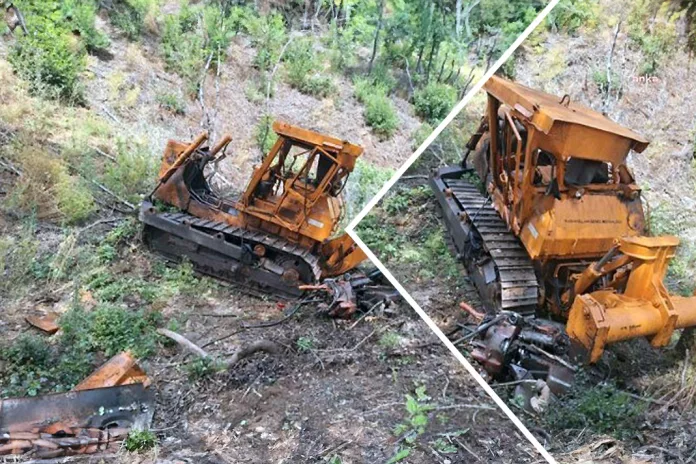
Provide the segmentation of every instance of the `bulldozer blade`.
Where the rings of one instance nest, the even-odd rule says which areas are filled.
[[[137,364],[136,360],[130,352],[126,351],[115,356],[101,366],[76,386],[72,391],[78,391],[132,384],[141,383],[146,387],[150,386],[151,381],[143,369]]]
[[[73,429],[91,428],[95,429],[122,428],[148,429],[154,414],[154,393],[140,384],[110,387],[33,397],[11,398],[3,400],[0,404],[0,433],[25,432],[72,435]]]

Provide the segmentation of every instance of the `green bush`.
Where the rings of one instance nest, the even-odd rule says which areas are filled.
[[[601,7],[598,0],[561,0],[555,8],[551,11],[547,17],[546,22],[549,27],[556,31],[564,31],[572,34],[576,32],[581,28],[588,30],[593,30],[597,28],[601,13]]]
[[[394,174],[394,170],[390,168],[380,167],[366,162],[358,158],[354,169],[349,178],[344,194],[347,205],[347,218],[350,219],[360,212],[370,199],[375,196],[382,187]]]
[[[161,41],[161,48],[166,67],[170,71],[174,72],[183,78],[187,86],[187,91],[193,94],[197,93],[201,75],[201,71],[204,67],[207,56],[204,46],[205,42],[203,36],[196,32],[197,21],[195,12],[191,7],[183,6],[178,15],[169,15],[164,18],[163,31]]]
[[[256,127],[255,134],[256,141],[258,146],[264,155],[269,152],[277,140],[277,134],[273,131],[272,126],[274,119],[272,115],[263,115]]]
[[[157,170],[157,160],[146,147],[133,143],[128,143],[120,140],[117,144],[116,162],[107,165],[103,180],[107,187],[117,194],[133,203],[138,203],[143,195],[147,193],[152,189]]]
[[[354,93],[357,100],[362,103],[365,104],[370,97],[378,95],[385,96],[389,93],[389,88],[384,82],[367,77],[359,77],[354,80]]]
[[[320,75],[322,65],[317,58],[316,52],[314,49],[312,40],[308,38],[303,38],[292,43],[288,48],[283,59],[285,66],[287,79],[289,84],[303,93],[321,97],[325,97],[332,93],[335,89],[332,79],[328,76]]]
[[[343,72],[348,68],[353,65],[355,60],[354,56],[356,44],[352,32],[346,28],[338,27],[335,22],[332,22],[329,31],[327,43],[328,49],[328,55],[331,68],[334,72]]]
[[[56,193],[57,205],[66,222],[70,224],[81,222],[90,216],[96,209],[95,201],[91,191],[80,178],[63,174],[56,185]]]
[[[256,47],[256,55],[254,59],[254,64],[258,69],[265,70],[270,70],[278,60],[282,48],[286,40],[286,27],[282,16],[278,12],[265,15],[257,14],[246,17],[244,21],[244,27],[251,37],[252,44]]]
[[[16,73],[29,84],[29,90],[33,93],[49,98],[60,99],[70,103],[82,103],[84,99],[84,89],[79,79],[86,66],[84,46],[58,25],[54,24],[48,19],[37,18],[32,24],[32,33],[26,36],[22,35],[18,37],[16,44],[12,49],[8,58]]]
[[[679,13],[671,10],[669,2],[665,2],[656,7],[651,0],[638,0],[633,5],[628,18],[628,36],[642,50],[643,58],[638,71],[639,75],[651,75],[657,72],[661,63],[665,61],[673,54],[678,37],[677,26],[677,21],[680,17]],[[654,23],[653,27],[649,26]]]
[[[107,35],[100,31],[95,26],[95,19],[97,11],[97,4],[90,1],[70,0],[63,0],[62,5],[63,18],[72,24],[74,31],[78,32],[85,44],[88,51],[93,52],[105,49],[109,46],[110,41]]]
[[[162,93],[157,96],[157,100],[161,107],[167,110],[176,115],[185,115],[186,111],[186,106],[185,102],[181,96],[177,94],[173,93]]]
[[[35,228],[34,224],[30,222],[25,225],[16,235],[5,234],[0,237],[0,275],[2,275],[2,279],[0,279],[0,295],[19,292],[20,284],[27,281],[32,269],[37,256],[39,242],[35,236]]]
[[[364,116],[367,125],[371,127],[376,134],[383,138],[388,138],[392,136],[398,127],[399,120],[395,110],[389,98],[383,95],[376,94],[368,97],[365,106]]]
[[[436,125],[449,114],[456,102],[456,90],[450,86],[443,84],[431,83],[421,89],[418,89],[414,94],[414,105],[417,114],[430,123]]]
[[[137,452],[149,450],[157,444],[157,437],[154,432],[147,430],[130,430],[124,444],[125,449],[130,452]]]
[[[576,430],[583,430],[587,429],[597,434],[608,434],[620,439],[626,438],[634,434],[640,426],[640,419],[644,410],[644,405],[633,399],[627,394],[616,389],[615,385],[598,385],[585,387],[577,386],[570,394],[565,396],[544,414],[543,420],[551,430],[559,431],[571,429]]]
[[[131,40],[135,40],[141,37],[145,29],[145,23],[147,15],[152,12],[152,10],[156,5],[156,0],[114,0],[112,8],[108,10],[110,19],[113,25],[119,29]]]
[[[138,358],[146,357],[154,353],[156,346],[156,326],[159,321],[159,313],[146,313],[142,310],[136,311],[131,311],[118,306],[100,305],[97,309],[90,313],[88,318],[90,326],[86,328],[89,332],[93,348],[110,357],[128,349]]]

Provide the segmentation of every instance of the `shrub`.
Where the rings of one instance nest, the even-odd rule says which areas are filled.
[[[116,162],[109,164],[106,168],[103,181],[109,189],[131,202],[136,203],[140,201],[142,195],[147,193],[153,186],[157,168],[156,158],[152,157],[146,146],[130,143],[120,140],[117,144]]]
[[[93,52],[107,48],[110,43],[108,36],[95,27],[95,19],[97,11],[97,5],[91,1],[65,0],[62,3],[62,11],[64,19],[71,23],[75,31],[77,31],[84,42],[88,51]]]
[[[333,81],[330,77],[319,74],[321,64],[317,58],[311,39],[304,38],[294,42],[290,45],[283,59],[285,64],[287,80],[290,85],[303,93],[321,97],[325,97],[332,93],[334,89]]]
[[[382,187],[394,174],[394,169],[379,167],[358,159],[354,169],[349,178],[344,194],[347,205],[347,212],[346,217],[349,219],[359,212],[371,198],[375,196]]]
[[[152,15],[157,4],[155,0],[114,0],[112,7],[109,11],[109,16],[112,24],[122,31],[130,40],[137,40],[143,33],[145,28],[145,24],[148,14]]]
[[[167,69],[181,76],[187,84],[187,92],[192,93],[197,93],[201,70],[205,64],[206,56],[203,36],[195,32],[195,15],[192,9],[184,6],[178,15],[169,15],[165,17],[161,45],[164,60]]]
[[[549,27],[556,31],[564,31],[571,34],[577,32],[580,28],[584,28],[588,30],[594,30],[598,26],[601,13],[601,7],[598,0],[561,0],[555,8],[551,11],[547,17],[546,22]]]
[[[154,447],[157,443],[157,437],[154,432],[147,430],[130,430],[124,444],[125,449],[130,452],[136,452],[148,450]]]
[[[256,127],[255,132],[255,136],[258,146],[264,155],[270,151],[277,139],[277,134],[273,131],[272,126],[274,119],[272,115],[263,115]]]
[[[244,27],[250,35],[252,43],[256,48],[256,55],[254,59],[254,65],[261,70],[270,70],[278,60],[279,55],[286,38],[286,28],[282,16],[277,13],[273,13],[266,15],[250,15],[244,19]]]
[[[83,87],[80,82],[79,77],[86,67],[84,47],[81,42],[47,19],[37,19],[33,24],[32,34],[19,36],[15,45],[12,49],[8,58],[16,73],[29,84],[29,90],[33,93],[49,98],[60,99],[70,103],[81,103],[83,99]]]
[[[354,93],[357,100],[365,105],[369,97],[377,95],[386,96],[389,91],[387,85],[380,81],[367,77],[359,77],[354,80]]]
[[[421,89],[418,89],[414,94],[414,104],[416,113],[428,122],[432,124],[437,124],[444,119],[454,106],[456,99],[456,93],[455,89],[448,85],[436,83],[431,83]]]
[[[2,275],[2,279],[0,279],[0,295],[7,293],[17,292],[21,283],[26,281],[33,268],[39,246],[39,242],[35,236],[35,228],[33,223],[29,222],[22,227],[17,235],[7,235],[0,236],[0,275]]]
[[[157,100],[162,107],[167,110],[176,115],[185,115],[186,105],[181,96],[177,94],[173,93],[165,93],[157,95]]]
[[[640,424],[639,420],[644,410],[644,406],[633,399],[627,394],[618,390],[612,385],[599,385],[587,387],[575,387],[574,391],[555,404],[544,416],[543,420],[553,430],[564,430],[571,429],[580,430],[587,429],[600,434],[609,434],[619,439],[625,438],[635,433]]]
[[[79,177],[62,174],[56,186],[56,192],[57,206],[67,223],[72,224],[82,221],[91,215],[96,210],[96,205],[91,191]]]
[[[656,11],[650,0],[640,0],[634,3],[628,19],[628,36],[634,43],[638,45],[643,53],[643,59],[638,72],[642,75],[656,74],[660,64],[666,60],[673,53],[678,36],[676,24],[680,13],[671,11],[669,2],[664,2]],[[653,28],[649,27],[650,22],[655,22]]]
[[[328,41],[328,53],[331,69],[335,72],[342,72],[354,64],[354,54],[356,43],[351,31],[345,28],[338,27],[335,22],[332,22],[329,30]]]
[[[391,137],[398,127],[399,121],[395,110],[389,98],[383,95],[376,94],[369,97],[366,102],[364,114],[367,125],[371,127],[376,134],[383,138],[387,138]]]
[[[107,305],[101,305],[87,316],[89,325],[86,329],[89,331],[93,349],[103,352],[106,356],[110,357],[129,349],[136,358],[146,357],[154,353],[156,346],[156,328],[159,314],[154,312],[146,313],[142,310],[136,311],[131,311],[120,307]]]

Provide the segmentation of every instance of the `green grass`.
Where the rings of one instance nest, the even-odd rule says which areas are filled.
[[[157,443],[157,437],[154,432],[147,430],[133,430],[129,432],[124,444],[125,449],[130,452],[136,452],[145,451],[154,448]]]
[[[586,429],[597,434],[607,434],[623,440],[635,434],[640,429],[642,415],[645,409],[645,404],[634,399],[611,384],[599,385],[576,385],[571,393],[558,400],[544,415],[542,421],[550,431],[582,430]]]

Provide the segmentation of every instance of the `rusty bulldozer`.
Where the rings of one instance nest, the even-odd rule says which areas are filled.
[[[243,193],[233,200],[219,196],[210,187],[204,169],[209,165],[215,166],[226,155],[225,149],[232,139],[227,135],[212,147],[206,146],[207,134],[201,134],[191,143],[169,141],[164,154],[156,187],[148,199],[141,205],[140,218],[144,224],[143,239],[150,248],[173,260],[188,258],[199,272],[240,284],[244,289],[287,298],[299,297],[305,288],[312,288],[328,279],[340,279],[367,258],[347,234],[335,236],[343,213],[342,191],[363,149],[354,144],[284,123],[275,122],[272,127],[278,137],[270,151],[255,169]],[[347,280],[364,288],[369,280],[352,278]],[[343,305],[342,315],[348,315],[355,310],[355,305]],[[340,292],[334,299],[345,300],[348,296]]]
[[[640,190],[625,162],[630,151],[643,152],[649,143],[643,137],[586,107],[571,102],[568,94],[561,99],[494,76],[484,85],[488,95],[487,111],[477,132],[467,144],[468,151],[461,164],[433,171],[430,182],[442,209],[458,256],[462,259],[487,311],[479,327],[463,338],[476,341],[473,355],[492,378],[543,379],[554,393],[564,392],[572,381],[577,361],[596,363],[609,343],[646,336],[653,347],[665,347],[676,329],[696,326],[696,297],[686,298],[669,294],[662,281],[680,240],[673,236],[648,237]],[[466,166],[471,154],[473,168]]]

